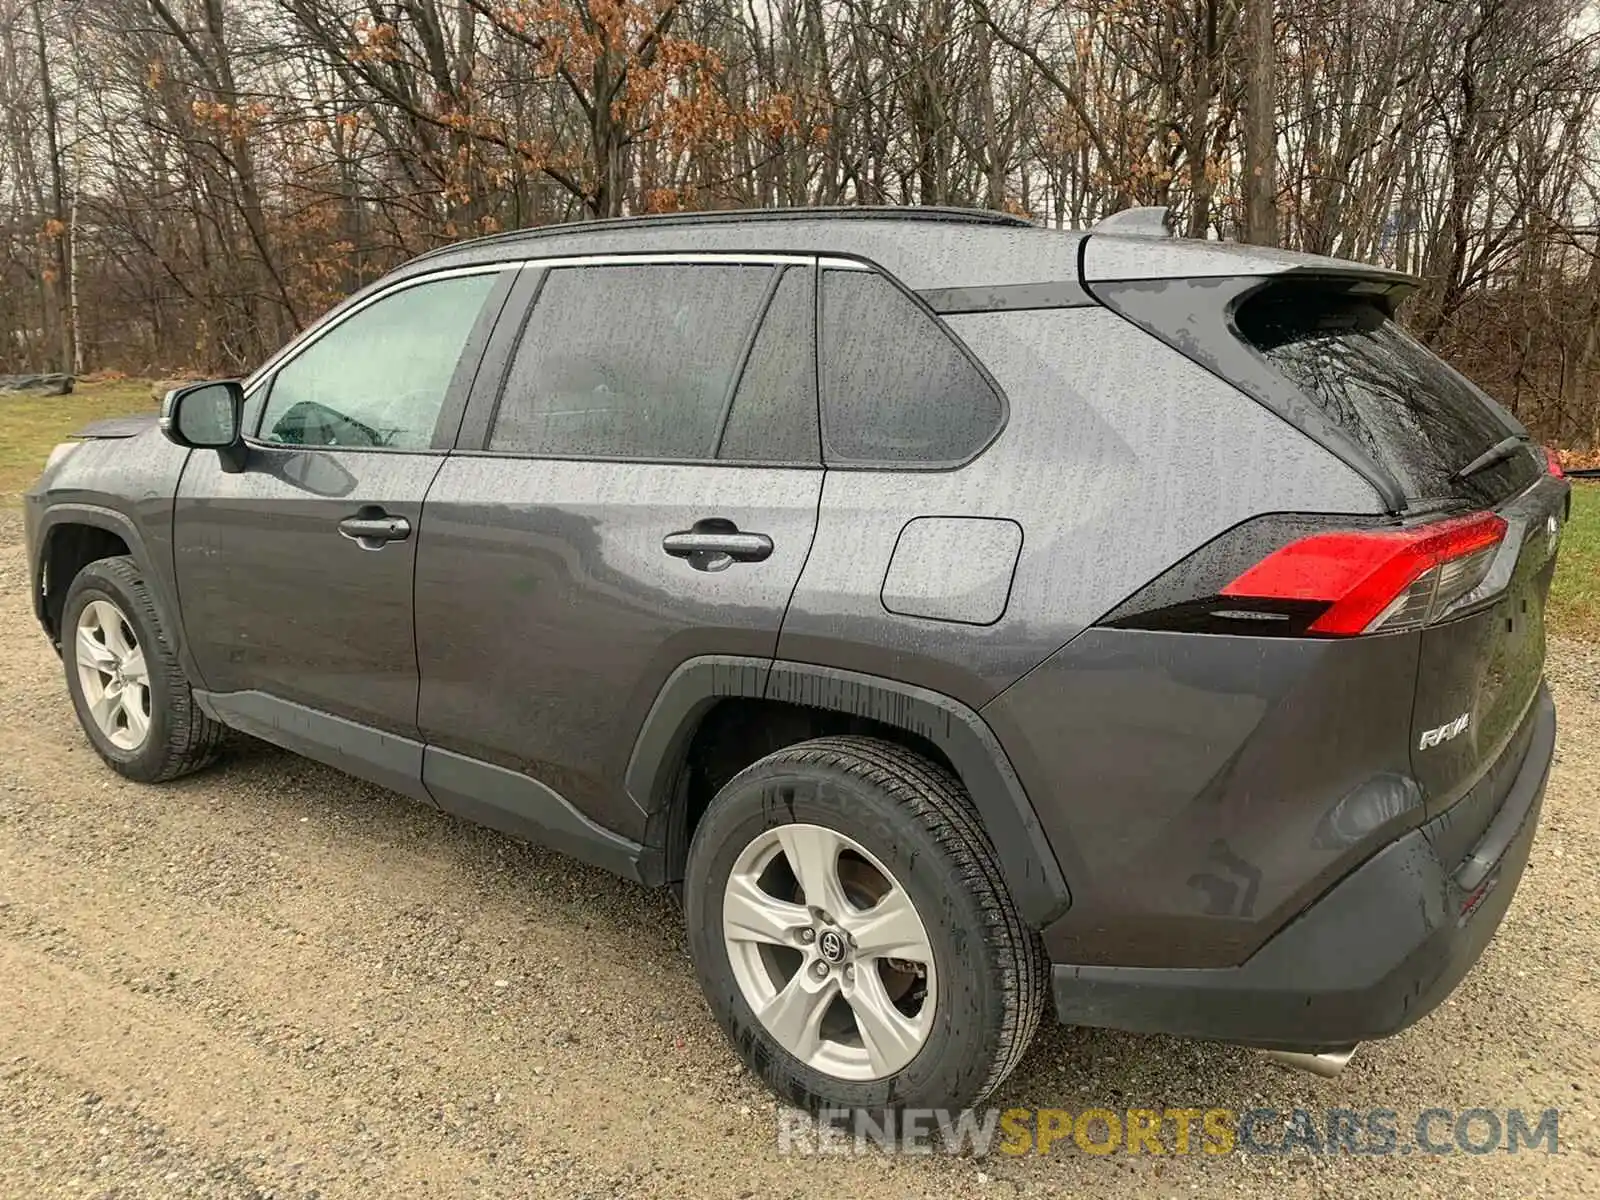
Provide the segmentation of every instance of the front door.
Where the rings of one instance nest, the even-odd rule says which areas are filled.
[[[255,425],[243,471],[228,472],[216,453],[193,451],[180,481],[174,520],[176,572],[185,631],[207,690],[226,719],[282,743],[400,787],[374,764],[318,752],[317,743],[331,741],[356,749],[353,759],[385,761],[384,734],[416,739],[417,675],[411,589],[423,500],[456,434],[467,389],[496,306],[509,288],[493,270],[400,285],[317,330],[251,393],[247,429]]]
[[[685,659],[707,653],[772,657],[787,603],[810,548],[821,487],[812,326],[814,269],[809,261],[766,260],[679,263],[602,261],[548,269],[519,340],[507,347],[503,389],[475,392],[458,451],[444,465],[426,503],[418,548],[417,629],[421,670],[420,725],[428,746],[424,778],[441,805],[592,858],[594,838],[581,821],[641,841],[645,816],[624,793],[623,776],[636,733],[664,681]]]

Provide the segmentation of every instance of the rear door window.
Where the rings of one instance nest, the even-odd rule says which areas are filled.
[[[773,278],[772,266],[685,264],[631,264],[552,269],[543,284],[511,364],[489,440],[489,450],[551,457],[703,461],[715,458],[728,403],[753,327]]]
[[[1455,474],[1486,450],[1522,429],[1497,404],[1408,334],[1376,303],[1340,294],[1297,289],[1272,289],[1242,305],[1236,319],[1240,334],[1394,476],[1410,500],[1464,498],[1493,503],[1521,490],[1538,478],[1540,466],[1532,451],[1522,451],[1463,480]]]
[[[815,309],[811,268],[788,266],[774,292],[744,368],[716,455],[722,461],[814,465],[820,462],[816,374]]]
[[[887,278],[867,270],[828,270],[823,273],[822,319],[823,441],[828,464],[871,464],[909,467],[954,465],[970,459],[991,441],[1003,423],[1004,407],[992,384],[938,322]]]

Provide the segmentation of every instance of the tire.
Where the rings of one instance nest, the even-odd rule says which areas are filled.
[[[115,557],[91,562],[80,571],[68,588],[61,623],[61,644],[67,684],[80,725],[99,756],[116,772],[140,783],[168,781],[202,768],[215,758],[226,729],[200,711],[171,644],[163,632],[144,574],[131,557]],[[142,685],[139,680],[136,655],[142,655]],[[108,727],[101,720],[108,707],[113,710]],[[97,641],[99,648],[84,646],[81,641]]]
[[[685,905],[691,956],[711,1008],[743,1062],[784,1100],[799,1108],[964,1108],[983,1100],[1015,1068],[1036,1030],[1046,999],[1046,964],[1040,940],[1018,916],[969,796],[948,770],[898,745],[864,736],[818,738],[770,754],[736,776],[716,795],[695,831],[685,870]],[[829,863],[841,892],[830,892],[817,862]],[[841,945],[829,932],[848,934],[844,961],[831,961]],[[806,903],[818,894],[840,911]],[[802,873],[823,883],[814,888],[798,883]],[[901,949],[900,955],[879,954],[885,944]],[[830,979],[838,997],[822,997]],[[906,900],[918,922],[904,919]],[[886,996],[896,1008],[884,1018]]]

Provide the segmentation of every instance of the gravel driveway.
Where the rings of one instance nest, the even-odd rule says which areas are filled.
[[[1050,1028],[996,1100],[1006,1106],[1395,1108],[1405,1117],[1428,1107],[1562,1108],[1561,1153],[1385,1157],[1088,1157],[1065,1143],[1047,1158],[780,1157],[772,1103],[738,1066],[700,1003],[671,899],[427,810],[317,765],[251,742],[199,777],[157,790],[123,782],[100,765],[74,725],[57,662],[29,614],[19,521],[0,511],[0,1195],[22,1197],[767,1196],[1328,1195],[1600,1195],[1596,1036],[1600,1036],[1600,805],[1600,653],[1584,643],[1554,643],[1550,666],[1562,722],[1558,758],[1529,872],[1499,937],[1459,991],[1440,1011],[1397,1039],[1363,1048],[1342,1080],[1318,1082],[1231,1047]]]

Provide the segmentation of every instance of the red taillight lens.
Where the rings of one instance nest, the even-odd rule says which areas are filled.
[[[1327,602],[1328,608],[1309,626],[1308,633],[1345,636],[1418,627],[1437,617],[1451,604],[1481,583],[1505,534],[1507,522],[1492,513],[1481,513],[1402,530],[1349,531],[1312,535],[1282,547],[1223,587],[1221,595],[1247,599]]]
[[[1561,463],[1558,451],[1551,447],[1543,447],[1548,473],[1555,478],[1565,478],[1565,473]]]

